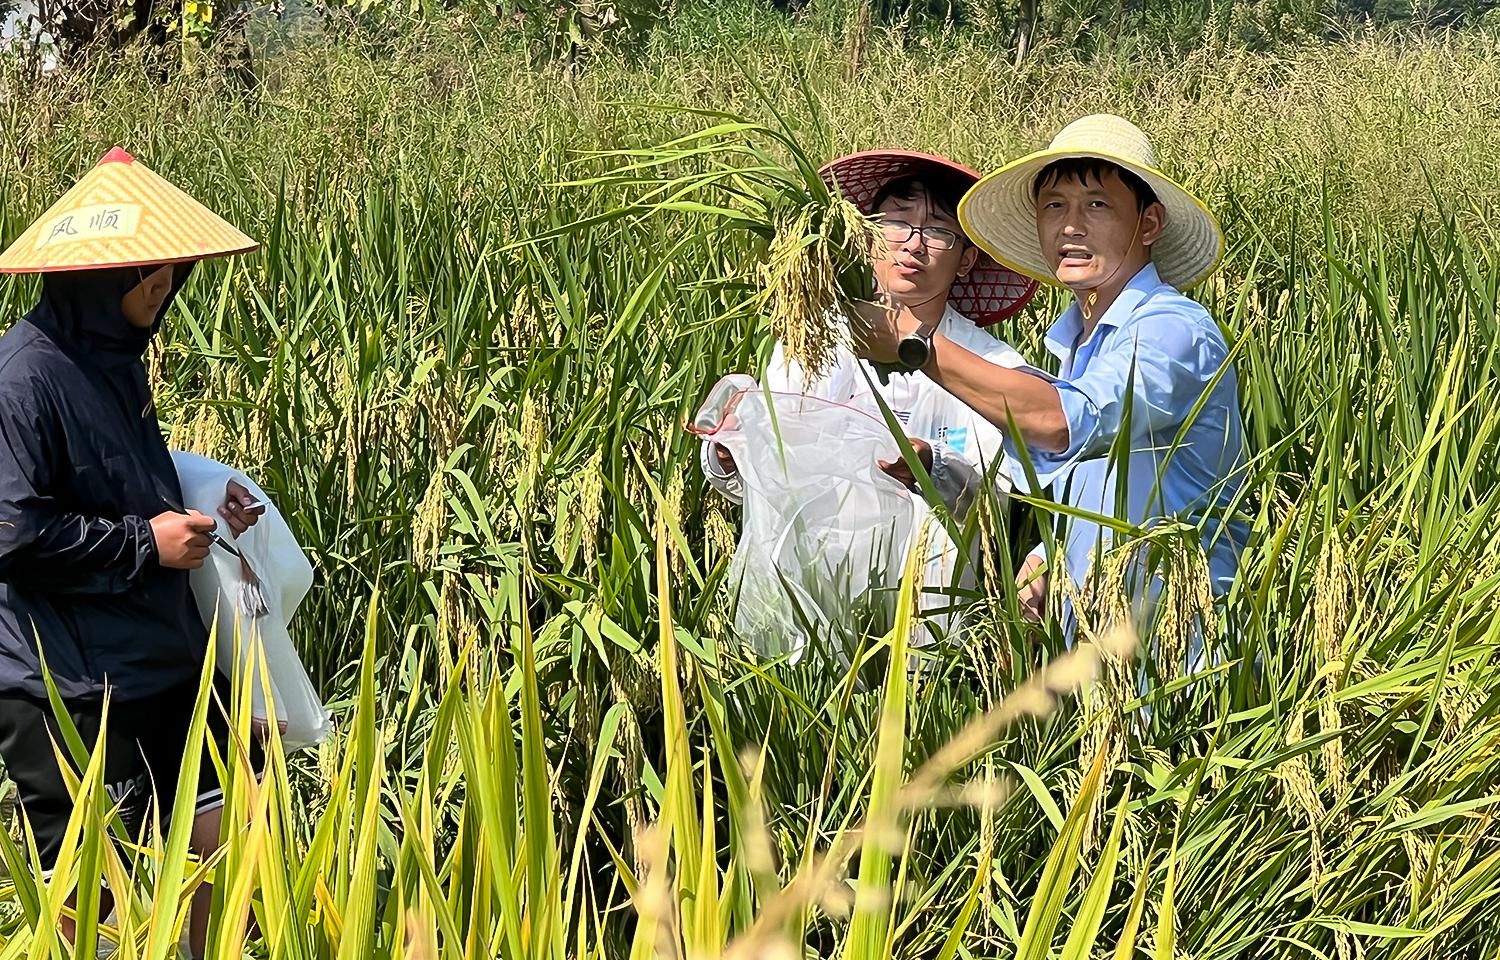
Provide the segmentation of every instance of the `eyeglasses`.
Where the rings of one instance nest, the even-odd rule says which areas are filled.
[[[879,226],[886,241],[892,244],[901,244],[910,240],[912,236],[920,234],[923,242],[931,251],[946,251],[956,248],[963,238],[957,232],[941,227],[928,226],[918,227],[906,221],[891,219],[880,220]]]

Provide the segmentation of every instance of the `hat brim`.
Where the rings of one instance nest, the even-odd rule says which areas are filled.
[[[1107,151],[1068,148],[1037,151],[1012,162],[979,180],[959,204],[959,220],[967,235],[997,262],[1035,280],[1056,287],[1064,286],[1055,275],[1055,262],[1043,253],[1037,231],[1036,205],[1032,190],[1037,176],[1052,162],[1063,159],[1097,159],[1116,164],[1142,178],[1153,190],[1166,212],[1162,234],[1152,245],[1152,259],[1163,281],[1180,290],[1190,289],[1214,273],[1225,254],[1225,238],[1217,219],[1197,197],[1159,170]]]
[[[175,264],[235,255],[259,249],[259,244],[119,147],[113,149],[0,253],[0,273],[27,274]]]
[[[848,155],[827,163],[820,171],[825,182],[867,214],[881,188],[892,180],[935,166],[976,184],[981,177],[978,172],[948,159],[931,154],[900,150],[871,150]],[[1036,294],[1038,286],[1034,279],[999,264],[980,246],[981,256],[970,273],[956,281],[950,293],[949,301],[955,309],[981,328],[1008,318],[1023,309]]]
[[[48,273],[63,273],[131,267],[147,268],[198,262],[254,252],[260,249],[260,244],[252,242],[247,246],[237,249],[223,250],[210,253],[149,260],[129,259],[115,262],[92,263],[69,265],[0,265],[0,275],[22,275]]]

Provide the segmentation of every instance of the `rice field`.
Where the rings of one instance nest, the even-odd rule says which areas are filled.
[[[97,767],[85,766],[66,865],[39,877],[20,824],[0,844],[0,959],[70,955],[54,930],[68,892],[106,881],[120,901],[104,935],[124,957],[172,957],[188,896],[213,875],[212,956],[472,958],[824,957],[871,958],[1486,958],[1500,955],[1500,665],[1500,456],[1500,300],[1500,153],[1500,40],[1479,33],[1428,40],[1377,36],[1267,55],[1208,49],[1182,59],[1140,53],[1087,62],[1050,49],[1017,70],[976,37],[875,31],[858,43],[816,16],[787,26],[770,10],[686,8],[636,61],[601,59],[573,83],[540,73],[504,37],[454,17],[393,34],[357,31],[280,50],[251,94],[205,72],[157,85],[141,62],[24,82],[7,62],[0,106],[0,239],[10,239],[116,142],[264,242],[262,252],[199,270],[169,321],[151,371],[172,443],[246,468],[279,504],[318,570],[295,635],[340,724],[320,751],[273,758],[259,787],[234,756],[221,758],[235,829],[217,860],[193,862],[177,830],[124,852],[101,840],[111,815]],[[862,675],[754,662],[733,643],[724,577],[736,536],[736,512],[706,490],[685,421],[721,373],[754,369],[771,347],[757,296],[765,239],[701,212],[645,213],[618,154],[705,129],[722,110],[777,130],[815,160],[874,145],[912,145],[986,168],[1043,143],[1068,119],[1101,108],[1129,116],[1155,135],[1162,160],[1220,212],[1231,241],[1226,269],[1198,292],[1234,343],[1252,459],[1253,541],[1213,646],[1220,666],[1190,683],[1161,666],[1145,703],[1122,679],[1118,636],[1066,651],[1056,631],[1021,626],[1008,570],[1038,521],[980,511],[989,555],[981,632],[969,648],[925,647],[913,673],[880,665],[906,662],[909,603]],[[1033,357],[1059,299],[1044,296],[999,333]],[[790,163],[786,144],[748,129],[715,141]],[[0,325],[29,308],[33,287],[0,284]],[[1140,638],[1146,659],[1172,638]]]

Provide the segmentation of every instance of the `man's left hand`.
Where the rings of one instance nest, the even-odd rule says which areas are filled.
[[[263,514],[265,507],[245,487],[231,479],[226,485],[226,500],[218,511],[221,517],[228,523],[233,534],[237,537],[245,533],[250,527],[255,525]]]
[[[920,322],[906,307],[869,302],[859,302],[854,305],[854,316],[852,320],[854,349],[859,358],[878,363],[893,363],[898,361],[898,346],[902,338],[916,329]]]
[[[905,458],[898,458],[892,461],[880,460],[876,462],[882,471],[900,482],[914,492],[918,487],[916,477]],[[926,471],[931,472],[933,461],[933,449],[927,441],[915,438],[908,439]]]

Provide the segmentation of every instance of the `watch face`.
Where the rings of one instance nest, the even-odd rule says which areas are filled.
[[[920,369],[927,361],[930,350],[930,341],[924,338],[909,336],[901,340],[898,345],[898,357],[905,366],[911,369]]]

